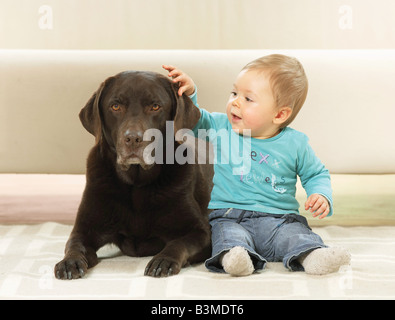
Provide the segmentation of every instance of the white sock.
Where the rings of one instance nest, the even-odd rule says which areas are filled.
[[[306,255],[301,257],[298,259],[307,274],[317,275],[321,275],[328,274],[333,272],[337,272],[342,265],[346,265],[350,264],[351,256],[349,252],[345,248],[339,247],[332,247],[330,248],[322,248],[316,249]]]
[[[221,262],[223,267],[226,272],[233,276],[246,276],[252,274],[254,271],[254,267],[251,259],[247,250],[240,246],[236,246],[227,252],[222,258]]]

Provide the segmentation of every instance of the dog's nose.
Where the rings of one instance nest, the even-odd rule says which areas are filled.
[[[126,145],[136,145],[140,144],[143,140],[143,133],[139,131],[133,131],[127,130],[124,135],[124,141]]]

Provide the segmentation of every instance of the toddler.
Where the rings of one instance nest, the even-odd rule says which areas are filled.
[[[311,230],[305,217],[299,215],[299,204],[295,198],[297,175],[308,195],[304,210],[310,210],[313,216],[322,219],[333,214],[332,192],[329,172],[317,157],[309,144],[306,135],[287,126],[294,120],[305,101],[308,89],[308,81],[301,63],[296,58],[275,54],[257,59],[249,63],[241,70],[234,83],[226,109],[226,113],[211,113],[201,108],[201,117],[194,130],[195,134],[200,129],[229,130],[229,140],[230,158],[240,157],[240,149],[234,147],[235,141],[242,143],[248,139],[252,150],[247,154],[241,154],[250,164],[248,170],[235,171],[233,160],[223,163],[217,161],[214,165],[214,183],[209,208],[213,210],[209,217],[212,233],[212,257],[205,262],[206,267],[212,271],[229,273],[234,276],[245,276],[264,268],[266,262],[282,261],[285,267],[293,271],[304,271],[309,274],[321,275],[338,271],[339,267],[350,262],[350,254],[342,247],[328,248],[319,236]],[[173,81],[180,84],[178,95],[188,94],[197,107],[197,90],[193,81],[188,75],[175,67],[164,65]]]

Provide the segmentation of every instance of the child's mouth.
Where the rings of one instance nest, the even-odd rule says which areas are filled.
[[[235,122],[239,121],[242,119],[236,115],[232,113],[231,115],[232,117],[232,121]]]

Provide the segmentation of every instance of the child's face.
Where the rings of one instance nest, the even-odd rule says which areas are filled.
[[[237,76],[231,95],[227,104],[227,115],[234,131],[241,134],[243,129],[251,129],[251,137],[265,139],[277,134],[279,130],[279,126],[273,123],[273,121],[277,114],[277,110],[270,84],[269,79],[264,72],[255,70],[244,70]]]

